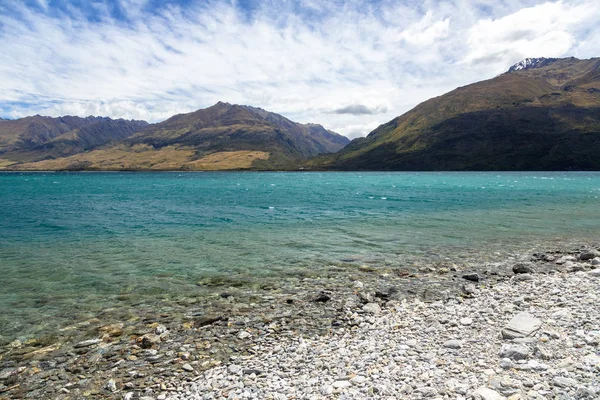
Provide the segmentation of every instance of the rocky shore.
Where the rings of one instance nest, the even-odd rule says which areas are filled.
[[[501,263],[427,264],[412,268],[388,270],[366,265],[353,269],[332,269],[329,274],[250,292],[239,286],[220,285],[213,296],[167,313],[139,308],[136,315],[117,321],[108,309],[94,318],[66,328],[46,337],[12,342],[0,348],[0,399],[239,399],[359,399],[363,398],[452,399],[600,399],[600,247],[587,245],[576,248],[513,255]]]

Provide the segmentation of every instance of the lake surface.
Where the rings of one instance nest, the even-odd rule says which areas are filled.
[[[152,305],[182,297],[199,295],[197,282],[208,277],[235,277],[247,283],[306,274],[318,274],[332,266],[359,264],[394,267],[433,259],[459,261],[466,256],[488,262],[508,253],[565,244],[597,242],[600,235],[600,173],[295,173],[0,173],[0,338],[5,341],[53,329],[108,307],[125,307],[142,302]]]

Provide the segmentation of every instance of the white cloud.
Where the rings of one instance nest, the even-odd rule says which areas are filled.
[[[467,43],[469,52],[464,59],[464,63],[483,63],[487,65],[502,65],[513,64],[527,57],[560,57],[568,54],[573,51],[578,42],[590,34],[589,29],[599,31],[600,5],[596,2],[586,2],[578,4],[569,4],[559,1],[544,3],[533,7],[525,8],[499,19],[484,19],[475,24],[469,31]]]
[[[250,19],[229,3],[213,3],[209,9],[200,2],[184,9],[169,6],[150,14],[145,0],[118,0],[130,20],[126,23],[112,19],[104,3],[98,3],[98,21],[90,22],[74,10],[56,18],[29,9],[19,1],[8,1],[12,12],[0,13],[0,46],[3,50],[0,66],[0,109],[4,108],[3,116],[16,117],[37,113],[50,115],[89,114],[160,121],[176,113],[187,112],[211,105],[220,100],[262,107],[301,122],[315,122],[352,137],[366,135],[369,131],[406,111],[418,103],[459,86],[496,75],[521,58],[532,56],[591,56],[598,51],[600,6],[597,1],[555,2],[532,5],[530,0],[499,2],[485,0],[474,3],[464,0],[429,2],[418,8],[392,1],[368,8],[361,2],[346,2],[343,7],[321,0],[303,0],[304,14],[293,13],[294,7],[284,2],[264,4]],[[367,110],[380,110],[379,114],[358,113],[342,115],[330,112],[361,104]]]
[[[415,23],[405,29],[399,31],[397,35],[397,41],[403,41],[412,46],[417,46],[422,48],[434,44],[435,42],[448,36],[450,23],[450,17],[439,21],[433,21],[433,13],[430,11],[425,14],[422,19]]]

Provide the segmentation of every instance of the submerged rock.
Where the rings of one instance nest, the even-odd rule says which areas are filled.
[[[100,343],[103,341],[100,339],[92,339],[84,341],[78,343],[73,346],[76,348],[82,348],[89,347]]]
[[[203,316],[197,319],[196,318],[195,325],[197,327],[202,327],[214,324],[215,323],[221,321],[227,321],[227,317],[226,317],[222,315],[210,315],[206,316]]]
[[[320,292],[318,296],[312,300],[315,302],[319,302],[323,303],[327,302],[332,299],[331,298],[329,294],[325,292]]]
[[[534,272],[533,267],[531,264],[525,263],[519,263],[514,265],[512,269],[513,273],[518,274],[529,274]]]
[[[115,392],[117,391],[117,387],[116,383],[114,379],[110,379],[105,386],[106,389],[110,392]]]

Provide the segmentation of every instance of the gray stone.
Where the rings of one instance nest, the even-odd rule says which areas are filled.
[[[527,263],[519,263],[514,265],[512,269],[513,273],[518,274],[529,274],[534,272],[533,266],[531,264]]]
[[[147,334],[142,337],[141,346],[142,348],[147,349],[151,348],[155,345],[157,345],[161,343],[161,338],[159,335],[151,334]]]
[[[592,260],[595,258],[600,256],[597,251],[585,251],[580,254],[579,259],[583,261]]]
[[[106,389],[110,392],[116,392],[117,390],[116,381],[115,383],[114,379],[110,379],[105,386]]]
[[[597,257],[593,259],[591,263],[594,266],[600,266],[600,257]]]
[[[502,369],[506,370],[510,369],[514,367],[514,363],[510,359],[506,358],[504,358],[500,360],[499,365]]]
[[[584,363],[590,365],[594,365],[600,368],[600,355],[597,355],[593,353],[591,353],[589,354],[583,358]]]
[[[367,313],[375,314],[379,314],[381,311],[381,307],[376,303],[368,303],[362,307],[362,310]]]
[[[350,387],[351,385],[350,381],[346,380],[341,380],[339,381],[335,381],[332,386],[337,389],[342,389]]]
[[[361,375],[358,375],[356,376],[350,380],[351,383],[355,385],[360,385],[364,384],[367,380],[367,378]]]
[[[509,396],[518,392],[519,390],[520,382],[512,379],[507,376],[499,377],[501,376],[491,376],[488,382],[488,387],[500,393],[505,396]]]
[[[194,368],[189,364],[187,363],[182,366],[182,369],[188,372],[193,372],[194,370]]]
[[[320,292],[318,296],[312,300],[315,302],[325,303],[331,299],[331,297],[328,293],[324,292]]]
[[[515,281],[519,282],[526,281],[530,281],[534,279],[534,278],[531,274],[523,273],[524,274],[519,274],[514,276],[512,279]]]
[[[596,269],[595,269],[588,272],[588,275],[595,277],[600,277],[600,268]]]
[[[544,371],[548,369],[550,367],[546,364],[540,363],[539,361],[535,360],[529,360],[527,364],[527,367],[533,370],[538,371]]]
[[[0,371],[0,380],[5,380],[10,377],[14,375],[18,374],[18,370],[14,368],[10,368],[12,369],[7,369]]]
[[[245,331],[242,331],[238,333],[237,338],[241,340],[247,339],[248,338],[252,336],[249,332]]]
[[[320,390],[321,395],[326,396],[333,394],[334,390],[334,387],[331,385],[325,385],[321,387]]]
[[[525,337],[523,338],[516,338],[512,340],[513,343],[520,344],[534,344],[538,342],[538,339],[534,337]]]
[[[526,337],[531,335],[541,327],[541,321],[532,315],[527,312],[521,312],[513,317],[505,327],[502,331],[502,337],[505,339],[513,339],[521,337]]]
[[[527,358],[531,352],[530,348],[526,346],[518,344],[507,344],[502,346],[499,355],[503,358],[508,358],[514,360],[522,360]]]
[[[444,342],[443,346],[447,348],[456,349],[461,349],[463,344],[461,340],[449,340],[445,342]]]
[[[472,295],[475,294],[477,290],[475,285],[471,283],[465,283],[462,287],[463,294],[464,293],[468,295]]]
[[[97,344],[103,341],[100,339],[91,339],[89,340],[83,341],[78,343],[73,346],[76,348],[80,348],[89,347]]]
[[[570,262],[578,260],[573,256],[571,255],[566,255],[559,258],[559,259],[554,262],[557,264],[564,264],[567,262],[572,261]]]
[[[480,278],[480,276],[476,273],[469,273],[467,274],[463,274],[462,277],[464,279],[475,282],[479,282]]]
[[[363,282],[359,281],[355,281],[354,283],[353,281],[353,287],[357,289],[362,289],[364,286]]]
[[[230,373],[234,375],[237,375],[243,372],[243,368],[238,365],[232,364],[227,369],[229,372]]]
[[[537,345],[535,349],[534,355],[539,358],[543,360],[550,360],[553,358],[553,354],[551,351],[540,345]]]
[[[569,268],[569,272],[576,272],[585,271],[585,266],[581,264],[575,264]]]
[[[432,387],[427,386],[419,388],[416,390],[421,394],[421,396],[425,398],[434,397],[438,395],[438,391],[434,388]]]
[[[474,393],[473,391],[472,397],[476,400],[503,400],[506,398],[503,396],[499,393],[493,390],[486,387],[479,387]]]
[[[579,387],[577,391],[575,396],[579,399],[582,398],[591,398],[589,399],[597,398],[598,393],[595,389],[586,387]]]
[[[465,318],[460,319],[460,324],[464,326],[468,326],[473,324],[473,320],[470,318],[467,317]]]
[[[563,388],[576,387],[578,386],[578,382],[574,379],[565,377],[555,377],[551,382],[553,386],[559,387]]]

